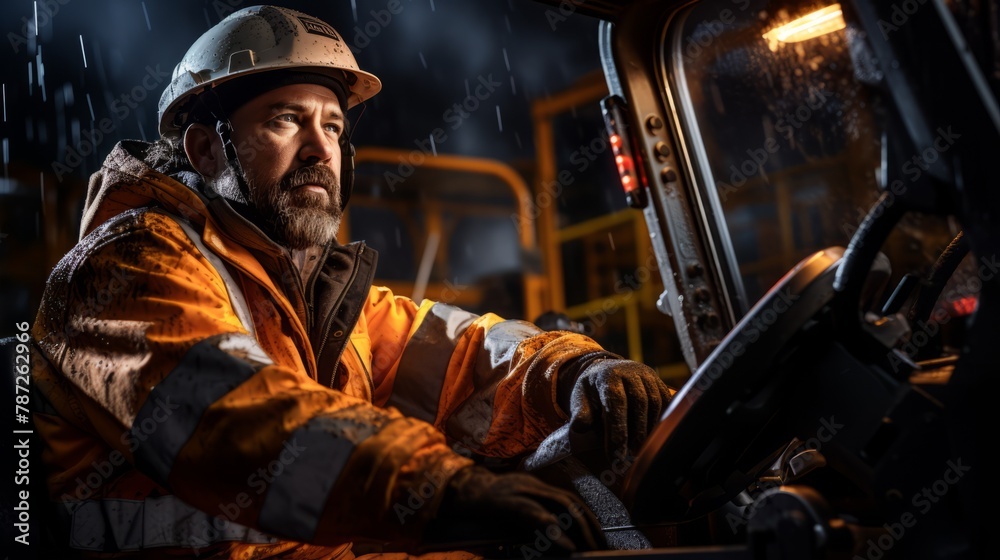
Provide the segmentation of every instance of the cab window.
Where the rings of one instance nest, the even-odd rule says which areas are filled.
[[[832,246],[845,246],[884,187],[886,169],[884,164],[886,108],[873,86],[879,71],[865,51],[862,32],[846,23],[842,5],[826,1],[780,2],[761,0],[711,0],[696,3],[678,13],[668,26],[663,43],[664,89],[675,99],[696,184],[702,195],[703,211],[733,267],[731,273],[751,304],[801,259],[818,250]],[[940,219],[916,216],[899,228],[884,248],[894,266],[894,277],[927,265],[956,232]],[[919,161],[891,173],[904,181],[920,173]]]

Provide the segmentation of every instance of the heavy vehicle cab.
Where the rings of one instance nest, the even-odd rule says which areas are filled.
[[[365,239],[383,255],[378,281],[397,293],[532,321],[556,311],[574,328],[601,327],[595,338],[606,347],[654,366],[678,392],[640,453],[599,472],[577,457],[535,471],[539,476],[579,492],[604,525],[609,550],[573,553],[580,558],[805,559],[984,558],[994,548],[992,530],[1000,520],[1000,493],[986,452],[1000,425],[994,411],[1000,366],[1000,192],[994,167],[1000,147],[1000,0],[533,0],[546,6],[551,29],[570,16],[598,19],[601,72],[562,92],[534,97],[531,114],[536,155],[527,173],[495,160],[437,153],[432,132],[427,149],[358,146],[356,185],[341,240]],[[48,182],[42,172],[41,198],[31,189],[32,208],[48,209],[45,238],[5,246],[23,262],[0,276],[32,279],[76,240],[76,215],[86,181]],[[549,546],[509,542],[505,534],[475,535],[455,526],[449,534],[427,535],[427,551],[470,549],[492,558],[549,556]],[[577,174],[564,175],[557,163],[557,122],[569,113],[602,120],[607,133],[564,152]],[[26,186],[5,178],[3,191],[22,231],[32,229]],[[616,211],[602,216],[577,189],[584,181],[615,193]],[[559,197],[572,197],[581,220],[566,225],[556,214]],[[31,103],[42,126],[44,97]],[[416,178],[403,185],[388,174],[403,172]],[[382,25],[370,36],[404,31]],[[10,338],[0,350],[14,364]],[[42,40],[54,41],[52,27],[42,27]],[[3,138],[5,174],[9,139]],[[59,74],[50,61],[50,83]]]
[[[628,206],[642,212],[663,287],[656,307],[673,319],[685,360],[692,372],[621,484],[621,505],[608,536],[631,531],[612,556],[731,558],[969,558],[985,555],[997,513],[985,450],[998,424],[990,405],[998,368],[997,261],[1000,204],[993,164],[1000,142],[997,3],[847,0],[551,1],[564,14],[577,12],[600,18],[600,52],[608,93],[600,102]]]

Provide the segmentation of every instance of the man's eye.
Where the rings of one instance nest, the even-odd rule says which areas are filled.
[[[297,122],[297,117],[293,114],[290,113],[286,114],[279,115],[274,119],[275,121],[292,123]]]
[[[339,134],[341,131],[341,126],[338,124],[334,124],[333,123],[325,125],[325,127],[328,131],[333,132]]]

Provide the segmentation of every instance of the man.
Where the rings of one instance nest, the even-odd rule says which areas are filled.
[[[576,496],[521,472],[493,473],[475,462],[490,459],[515,464],[566,423],[601,446],[608,459],[635,453],[665,407],[671,393],[650,368],[605,352],[593,340],[571,332],[544,332],[528,323],[475,315],[435,302],[417,303],[371,285],[376,255],[362,244],[338,245],[335,238],[354,175],[346,111],[378,93],[378,78],[360,69],[336,30],[320,20],[288,9],[260,6],[239,10],[205,33],[184,56],[160,101],[160,141],[153,145],[129,141],[118,144],[91,181],[79,244],[59,263],[50,278],[33,333],[40,351],[34,360],[34,382],[41,396],[35,424],[44,441],[51,497],[60,503],[57,533],[73,551],[100,555],[235,558],[350,558],[353,543],[387,543],[411,551],[426,530],[460,521],[513,526],[524,535],[545,530],[563,551],[601,546],[600,527]]]

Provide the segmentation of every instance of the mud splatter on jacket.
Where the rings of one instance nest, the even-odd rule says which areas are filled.
[[[526,453],[568,418],[556,402],[556,375],[574,375],[590,360],[608,356],[589,337],[565,332],[543,332],[528,323],[472,314],[442,303],[412,301],[371,285],[377,255],[362,244],[329,247],[309,281],[303,283],[288,254],[218,197],[212,198],[145,163],[146,143],[124,142],[115,147],[101,170],[92,177],[79,244],[61,260],[51,275],[33,331],[39,351],[34,360],[33,381],[39,393],[35,423],[43,440],[50,498],[59,503],[60,531],[71,548],[95,555],[243,558],[350,558],[352,541],[414,541],[433,515],[449,475],[471,462],[465,451],[488,457],[515,458]]]

